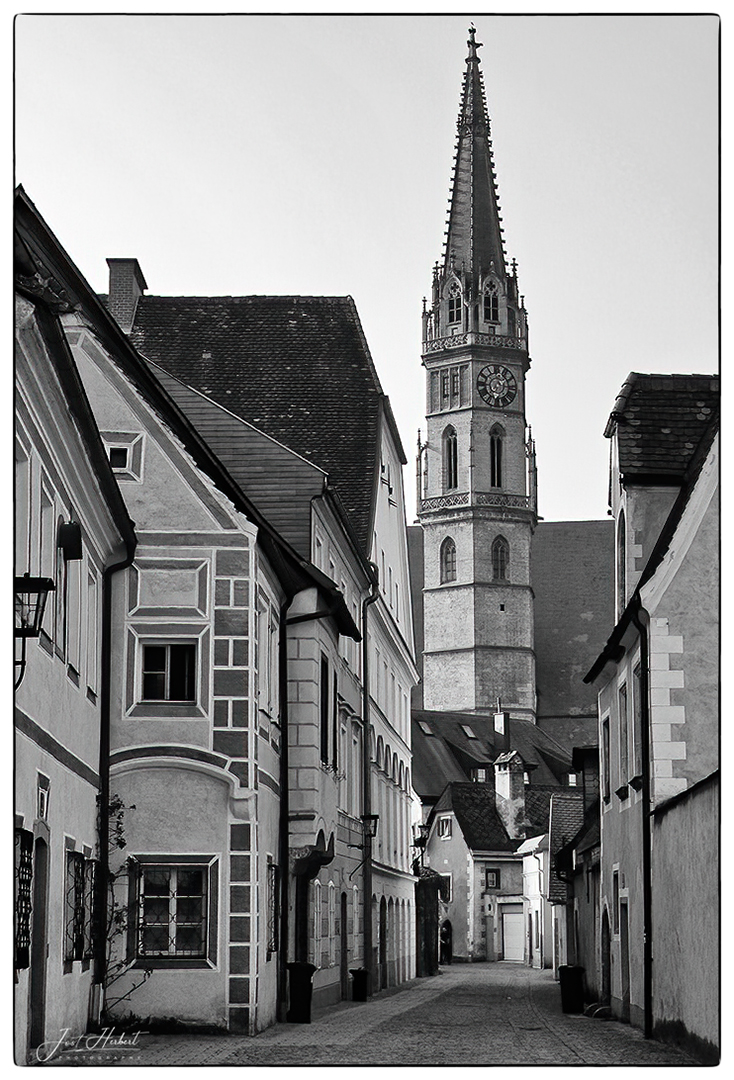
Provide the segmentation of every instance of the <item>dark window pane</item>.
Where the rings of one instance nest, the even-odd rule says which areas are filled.
[[[146,895],[161,896],[168,896],[170,892],[170,870],[158,869],[156,870],[149,870],[145,872],[144,883],[144,892]]]
[[[127,467],[128,447],[111,447],[109,454],[110,464],[113,469],[124,469]]]
[[[167,923],[169,918],[169,908],[168,899],[163,897],[145,897],[143,905],[143,915],[145,924],[147,925]]]
[[[170,688],[169,699],[175,701],[194,701],[194,672],[195,646],[191,644],[170,646]]]
[[[203,954],[202,926],[182,926],[178,925],[176,931],[176,953],[180,955],[183,954]]]
[[[158,645],[144,645],[143,664],[143,668],[144,672],[165,672],[166,662],[166,646]]]
[[[146,927],[143,929],[142,942],[142,948],[143,952],[148,954],[155,953],[168,953],[169,947],[168,926],[163,927]]]
[[[178,873],[178,895],[201,896],[203,892],[203,872],[199,869],[188,870],[179,868]]]
[[[144,674],[143,681],[143,700],[165,700],[165,675],[154,673],[152,674]]]
[[[200,923],[202,919],[203,905],[202,897],[179,897],[177,905],[177,921],[182,924],[187,923]]]

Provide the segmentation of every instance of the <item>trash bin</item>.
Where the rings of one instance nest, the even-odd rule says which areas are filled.
[[[289,1023],[311,1023],[312,982],[313,975],[317,967],[309,962],[292,962],[287,964],[289,975],[289,1000],[290,1006],[286,1018]]]
[[[584,993],[583,982],[584,968],[578,965],[565,965],[559,967],[559,977],[562,1009],[563,1013],[582,1013],[584,1006]]]
[[[368,992],[368,977],[369,973],[366,968],[349,969],[353,978],[352,991],[352,1001],[367,1002]]]

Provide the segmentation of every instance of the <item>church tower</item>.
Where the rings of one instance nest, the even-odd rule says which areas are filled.
[[[422,361],[426,371],[427,442],[418,444],[418,512],[423,531],[424,563],[424,708],[490,714],[502,709],[519,718],[536,720],[533,594],[530,582],[530,544],[536,520],[536,477],[534,447],[525,419],[525,377],[529,367],[527,318],[523,297],[519,295],[516,263],[507,267],[487,110],[475,32],[472,26],[461,100],[444,261],[434,267],[431,307],[424,300]]]

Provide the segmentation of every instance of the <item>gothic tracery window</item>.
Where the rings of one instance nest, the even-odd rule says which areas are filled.
[[[456,580],[456,546],[454,541],[451,537],[447,537],[442,543],[440,551],[440,577],[441,583],[452,582]]]
[[[484,293],[484,321],[495,323],[499,321],[499,301],[498,288],[496,282],[492,281],[485,286]]]
[[[509,570],[509,545],[506,539],[499,535],[493,542],[492,547],[492,576],[494,581],[507,581]]]
[[[447,490],[455,489],[458,485],[458,468],[457,435],[455,429],[451,426],[446,428],[443,434],[443,471],[444,489]]]
[[[454,282],[450,287],[448,301],[448,323],[456,323],[461,321],[461,293],[458,285]]]

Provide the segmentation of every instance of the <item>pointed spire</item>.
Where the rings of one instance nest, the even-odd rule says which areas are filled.
[[[494,262],[495,269],[502,275],[506,273],[504,248],[485,94],[478,52],[483,43],[475,41],[476,30],[473,25],[469,28],[468,53],[457,127],[458,131],[444,261],[445,271],[455,265],[477,274]]]

